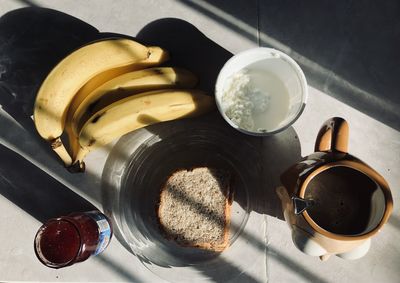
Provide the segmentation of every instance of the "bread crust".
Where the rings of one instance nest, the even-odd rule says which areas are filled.
[[[229,236],[231,216],[231,207],[233,200],[232,179],[232,174],[224,170],[214,168],[202,167],[193,167],[189,169],[179,169],[173,172],[166,180],[161,188],[159,201],[156,210],[157,219],[159,224],[159,228],[163,235],[167,240],[174,241],[179,245],[185,247],[189,247],[202,249],[211,251],[216,252],[221,252],[226,249],[229,245]],[[184,243],[180,241],[176,241],[174,236],[167,232],[164,228],[166,226],[163,222],[160,213],[164,205],[163,199],[163,195],[166,191],[167,184],[172,176],[176,173],[183,171],[191,171],[202,168],[206,168],[210,170],[223,171],[228,173],[228,181],[225,187],[221,188],[225,197],[224,222],[223,242],[218,244],[208,243],[210,242],[190,243]]]

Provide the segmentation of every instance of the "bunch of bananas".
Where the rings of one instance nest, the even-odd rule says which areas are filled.
[[[197,78],[189,71],[180,68],[164,67],[156,67],[170,58],[167,52],[159,47],[148,47],[129,39],[115,38],[95,42],[82,47],[72,53],[60,62],[49,74],[41,86],[37,95],[34,108],[34,123],[41,137],[49,142],[52,148],[62,160],[67,168],[71,168],[75,171],[84,171],[84,157],[91,151],[107,144],[119,137],[129,132],[145,126],[159,122],[200,115],[210,111],[214,108],[214,99],[203,92],[192,88],[197,84]]]

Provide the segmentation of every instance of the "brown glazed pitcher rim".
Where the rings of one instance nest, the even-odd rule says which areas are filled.
[[[342,160],[326,164],[321,166],[314,170],[304,181],[301,185],[299,192],[299,197],[304,198],[306,189],[310,181],[316,176],[320,173],[328,169],[335,167],[342,166],[351,168],[360,172],[367,176],[372,180],[379,185],[384,195],[385,199],[385,210],[383,215],[380,221],[376,227],[370,231],[366,233],[362,234],[350,235],[336,234],[328,231],[324,229],[315,222],[310,216],[306,210],[301,214],[314,231],[327,237],[337,240],[351,241],[358,240],[363,240],[369,238],[378,232],[381,228],[387,221],[392,211],[393,207],[393,202],[391,194],[389,187],[387,183],[381,175],[367,165],[362,163],[349,160]]]

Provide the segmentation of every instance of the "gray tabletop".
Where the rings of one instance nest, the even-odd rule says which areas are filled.
[[[304,112],[294,125],[285,131],[272,137],[257,140],[264,165],[260,186],[265,189],[265,206],[251,212],[248,231],[251,236],[252,225],[262,225],[262,233],[249,238],[248,250],[243,250],[242,257],[227,263],[236,268],[242,260],[252,262],[233,282],[397,282],[400,275],[400,212],[396,205],[400,199],[400,100],[397,83],[400,76],[398,35],[400,31],[399,5],[395,0],[382,3],[359,4],[353,1],[342,4],[310,4],[285,1],[105,1],[76,1],[2,0],[0,8],[0,150],[0,225],[3,231],[0,237],[0,281],[57,281],[164,282],[151,272],[115,237],[105,252],[82,263],[58,270],[46,268],[36,258],[33,248],[33,238],[37,230],[46,219],[76,210],[96,208],[102,209],[101,176],[110,150],[102,149],[92,153],[86,158],[87,170],[86,174],[70,174],[59,162],[49,148],[39,137],[30,118],[35,92],[40,81],[47,72],[46,67],[60,59],[65,52],[101,33],[105,36],[120,34],[136,37],[149,44],[165,44],[176,50],[187,40],[197,61],[204,61],[196,71],[208,79],[200,83],[207,90],[212,92],[212,84],[219,66],[232,54],[257,46],[267,46],[279,49],[293,57],[304,70],[309,84],[309,98]],[[293,245],[289,228],[282,218],[275,188],[280,185],[279,176],[290,164],[313,152],[316,135],[323,121],[335,116],[345,117],[350,127],[349,151],[370,165],[386,179],[391,187],[395,205],[392,216],[382,231],[373,238],[370,252],[360,260],[346,261],[333,256],[326,263],[301,253]],[[208,273],[202,270],[208,282],[225,282],[223,274]],[[191,63],[179,58],[175,61],[183,65]],[[247,255],[255,253],[260,255],[255,261]],[[178,26],[188,30],[176,30]]]

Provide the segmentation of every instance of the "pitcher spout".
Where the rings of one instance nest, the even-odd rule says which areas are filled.
[[[294,208],[294,213],[297,215],[301,214],[304,211],[310,207],[314,206],[315,205],[315,201],[310,199],[305,199],[297,197],[292,197],[292,200]]]

